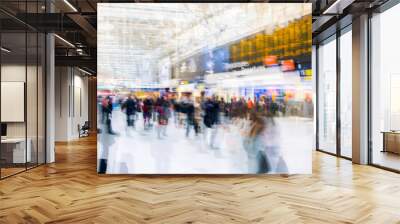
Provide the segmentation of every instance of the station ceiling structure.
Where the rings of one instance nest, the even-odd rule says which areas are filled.
[[[221,3],[209,4],[176,3],[166,4],[159,3],[149,4],[145,3],[127,4],[98,4],[98,43],[100,47],[97,51],[98,59],[105,63],[98,64],[98,69],[105,73],[128,79],[134,77],[143,80],[155,73],[160,61],[167,60],[172,64],[202,51],[229,43],[263,30],[273,31],[277,26],[285,26],[289,21],[302,17],[311,11],[311,5],[307,4],[296,5],[284,4],[256,4],[252,3],[240,4]]]
[[[24,27],[29,27],[44,32],[56,32],[56,65],[63,66],[77,66],[93,74],[97,73],[97,32],[101,32],[98,28],[97,19],[98,3],[143,3],[156,2],[160,3],[169,1],[133,0],[129,1],[113,0],[45,0],[33,1],[11,0],[1,0],[0,5],[0,20],[2,32],[14,32]],[[277,3],[289,2],[298,3],[312,3],[313,23],[313,42],[317,43],[321,39],[335,32],[337,26],[345,26],[347,20],[351,24],[351,17],[367,10],[373,10],[388,1],[386,0],[292,0],[288,1],[276,0],[231,1],[235,2],[254,3],[258,2]],[[155,28],[147,28],[148,35],[152,35],[155,37],[144,41],[143,50],[148,50],[164,41],[168,41],[168,37],[176,35],[183,35],[184,30],[198,23],[206,25],[212,17],[227,9],[222,6],[218,7],[211,7],[204,4],[194,8],[185,4],[178,7],[173,4],[165,7],[166,16],[170,13],[178,13],[182,15],[176,18],[186,24],[179,29],[175,29],[171,32],[165,31],[165,39],[155,38],[156,34],[150,34],[159,29],[177,22],[172,19],[161,21],[159,17],[158,21],[146,20],[154,24]],[[144,4],[134,17],[138,18],[138,29],[140,29],[140,23],[144,21],[147,15],[142,11],[152,9]],[[169,54],[175,45],[171,43],[165,52],[159,52],[160,55]],[[215,37],[215,32],[226,27],[215,26],[216,30],[209,35]],[[185,49],[183,44],[181,49],[174,49],[179,53]],[[141,35],[137,35],[137,41],[141,41]],[[197,21],[193,18],[204,18]],[[221,2],[219,1],[207,1],[211,2]],[[339,20],[343,22],[337,24]],[[188,1],[180,1],[183,3]]]

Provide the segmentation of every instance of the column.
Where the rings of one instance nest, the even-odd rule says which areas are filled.
[[[353,28],[352,41],[352,49],[353,53],[352,58],[352,93],[353,97],[352,104],[353,109],[352,114],[352,159],[354,163],[361,164],[368,164],[368,88],[368,15],[364,14],[359,17],[354,19],[353,18],[352,30]]]
[[[46,95],[46,163],[50,163],[55,162],[55,147],[54,143],[55,127],[55,45],[54,34],[50,33],[46,35]],[[46,1],[46,12],[54,12],[54,6],[51,1]]]

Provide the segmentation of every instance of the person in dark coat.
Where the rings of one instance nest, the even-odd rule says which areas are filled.
[[[188,137],[190,132],[190,129],[193,127],[195,131],[195,132],[197,136],[197,130],[198,132],[197,126],[195,122],[195,109],[193,101],[189,99],[185,103],[184,109],[187,117],[186,128],[186,137]]]
[[[113,107],[113,102],[111,97],[109,95],[105,104],[103,110],[106,115],[106,122],[107,130],[108,134],[115,134],[113,130],[112,129],[111,122]]]
[[[203,121],[205,126],[208,128],[212,128],[213,125],[215,120],[214,113],[214,104],[210,98],[209,98],[204,102],[203,106],[204,110],[204,117]]]
[[[221,103],[215,95],[213,98],[213,108],[212,113],[213,121],[213,125],[216,124],[220,124],[221,119],[220,118],[220,113],[222,108],[221,107]]]
[[[213,99],[209,98],[207,100],[203,105],[205,113],[203,121],[205,126],[210,134],[210,140],[209,144],[211,148],[216,148],[218,147],[214,144],[217,142],[215,142],[217,134],[217,125],[219,122],[219,114],[220,112],[219,107],[219,103],[216,99],[215,96]]]
[[[137,103],[130,95],[127,100],[123,103],[123,107],[125,110],[125,111],[127,118],[127,126],[132,126],[136,125],[134,123],[135,119],[134,118],[137,111]]]
[[[146,129],[151,126],[151,121],[153,110],[153,100],[149,97],[147,97],[143,102],[143,109],[142,107],[144,122],[144,128]]]
[[[161,96],[163,97],[158,98],[155,105],[155,109],[157,113],[158,127],[158,136],[160,139],[162,135],[165,136],[167,136],[166,130],[167,128],[168,122],[170,115],[170,103],[166,98],[166,96]]]

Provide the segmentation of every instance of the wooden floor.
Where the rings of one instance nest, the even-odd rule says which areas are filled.
[[[340,159],[321,153],[314,152],[314,175],[296,175],[288,177],[274,176],[120,176],[98,176],[96,172],[96,139],[93,137],[68,144],[58,144],[55,164],[40,167],[0,181],[0,223],[173,223],[350,223],[400,223],[400,175],[372,167],[353,165],[347,160]]]
[[[10,168],[6,167],[8,168],[1,168],[1,173],[2,177],[5,177],[10,176],[17,173],[22,172],[26,170],[25,167],[21,168]]]

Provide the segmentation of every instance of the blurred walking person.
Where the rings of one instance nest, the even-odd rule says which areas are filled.
[[[156,110],[157,114],[158,126],[157,132],[158,134],[158,138],[161,138],[161,136],[167,136],[166,130],[167,128],[168,122],[170,115],[170,103],[167,101],[165,96],[163,96],[159,98],[156,103]]]
[[[264,118],[265,126],[266,127],[264,132],[267,140],[266,143],[265,153],[269,169],[267,173],[278,174],[288,174],[289,171],[286,163],[283,157],[280,146],[281,142],[280,141],[280,132],[279,128],[274,119],[275,113],[274,111],[272,114],[270,113]]]
[[[135,107],[136,111],[135,116],[135,120],[138,120],[139,118],[139,113],[143,112],[141,110],[142,107],[141,100],[137,97],[135,95],[134,99],[136,103],[136,109]]]
[[[185,130],[185,136],[188,137],[190,132],[191,127],[193,126],[194,114],[194,105],[191,99],[191,95],[189,94],[188,94],[184,96],[183,97],[180,103],[177,104],[177,108],[178,108],[180,113],[184,114],[183,121],[184,122],[179,121],[179,123],[184,123]],[[180,117],[179,120],[181,119]]]
[[[153,102],[151,98],[149,97],[147,97],[143,102],[142,110],[143,114],[144,124],[144,128],[145,130],[151,127],[151,120],[153,109]]]
[[[223,97],[222,96],[220,100],[216,100],[216,101],[218,104],[218,122],[219,124],[223,124],[225,121],[226,107],[227,105]]]
[[[193,123],[196,136],[200,133],[201,130],[200,125],[201,120],[202,116],[201,104],[200,99],[197,98],[194,103],[194,118]]]
[[[183,103],[184,113],[185,111],[186,117],[186,137],[189,137],[190,131],[192,128],[192,126],[194,130],[196,135],[197,135],[197,131],[195,123],[195,109],[193,101],[188,97]]]
[[[101,101],[101,107],[102,117],[101,121],[103,124],[107,122],[107,116],[108,116],[107,112],[107,108],[108,104],[109,96],[105,97],[103,97]]]
[[[246,107],[247,111],[247,118],[250,118],[250,114],[251,114],[254,108],[254,103],[250,97],[249,97],[246,103],[247,109]]]
[[[246,134],[243,140],[243,146],[247,154],[248,160],[248,172],[253,174],[266,173],[270,170],[269,169],[265,152],[266,146],[267,145],[266,141],[265,132],[266,126],[264,120],[256,113],[250,113],[249,119],[250,123],[247,129],[248,129]]]
[[[173,116],[175,127],[178,127],[179,125],[179,113],[181,112],[180,108],[180,104],[174,99],[171,100],[171,101],[173,112],[172,116]]]
[[[257,173],[288,174],[288,168],[280,150],[279,141],[280,140],[278,127],[276,126],[272,116],[263,117],[258,114],[254,112],[250,114],[250,123],[247,134],[244,138],[243,145],[247,153],[248,157],[248,165],[249,173]]]
[[[219,105],[214,96],[213,99],[209,98],[208,98],[204,104],[204,117],[203,121],[207,132],[204,133],[206,138],[207,138],[209,134],[210,136],[209,146],[212,148],[217,148],[215,140],[217,135],[217,125],[219,121]]]
[[[129,96],[127,100],[122,104],[122,108],[125,110],[127,122],[127,126],[130,127],[134,127],[135,125],[135,116],[137,109],[137,102],[131,97],[133,96]]]
[[[107,133],[110,134],[115,134],[115,133],[112,129],[112,121],[113,103],[112,98],[109,96],[108,96],[103,109],[106,116],[106,123]]]

